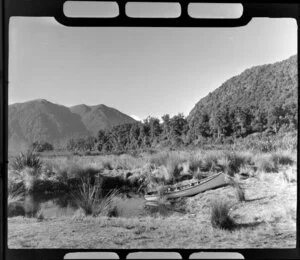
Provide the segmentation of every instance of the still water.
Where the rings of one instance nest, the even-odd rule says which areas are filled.
[[[42,212],[44,218],[49,218],[67,216],[73,216],[76,212],[78,210],[78,206],[75,199],[69,195],[64,194],[62,195],[53,197],[44,195],[27,195],[24,200],[18,203],[18,206],[23,208],[23,210],[19,210],[17,214],[10,214],[10,216],[21,215],[29,217],[33,217],[36,216],[37,212]],[[132,217],[153,216],[160,215],[167,216],[173,213],[168,206],[164,204],[152,203],[150,204],[145,201],[143,197],[133,197],[131,198],[123,198],[117,199],[114,203],[117,207],[119,217],[123,217],[128,218]]]

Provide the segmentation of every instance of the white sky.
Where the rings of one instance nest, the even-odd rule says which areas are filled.
[[[250,67],[267,63],[271,63],[285,59],[297,53],[297,25],[294,19],[277,19],[261,18],[253,19],[246,27],[230,28],[82,28],[66,27],[56,22],[54,18],[29,18],[15,17],[10,19],[9,88],[9,103],[22,102],[38,98],[43,98],[53,102],[68,106],[84,103],[88,105],[103,104],[113,107],[129,115],[134,115],[140,118],[144,118],[148,116],[161,116],[167,113],[173,115],[182,112],[187,115],[193,107],[197,101],[221,85],[224,81]]]

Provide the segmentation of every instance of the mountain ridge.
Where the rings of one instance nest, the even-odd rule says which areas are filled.
[[[9,105],[9,146],[18,146],[18,143],[30,143],[34,141],[47,141],[53,143],[62,141],[72,137],[76,137],[92,135],[96,136],[97,132],[101,129],[109,129],[115,125],[131,122],[135,122],[135,120],[116,109],[106,106],[102,104],[98,105],[90,106],[83,104],[75,106],[69,107],[51,102],[45,99],[36,99],[23,102],[15,103]],[[80,113],[76,112],[76,107],[84,108],[86,110]],[[88,121],[92,119],[92,123]],[[100,124],[96,122],[100,120]]]

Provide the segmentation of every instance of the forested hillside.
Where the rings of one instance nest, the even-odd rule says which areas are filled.
[[[246,70],[241,74],[230,79],[223,84],[217,89],[199,101],[191,112],[188,118],[191,127],[196,135],[199,131],[203,136],[228,136],[232,135],[237,136],[244,136],[253,132],[261,132],[269,128],[276,132],[283,126],[296,127],[297,121],[297,100],[298,96],[297,87],[298,78],[297,69],[297,54],[286,60],[272,64],[257,66]]]
[[[171,117],[168,115],[163,115],[161,124],[159,119],[148,117],[143,123],[137,122],[134,124],[126,124],[112,128],[110,131],[99,131],[97,143],[99,151],[117,151],[131,149],[150,147],[189,145],[198,144],[204,141],[215,142],[223,142],[223,140],[241,138],[245,137],[253,133],[275,134],[279,132],[294,132],[297,128],[298,87],[297,82],[297,56],[295,55],[286,60],[272,64],[257,66],[246,70],[241,74],[230,79],[221,86],[204,98],[200,100],[187,118],[181,114]]]

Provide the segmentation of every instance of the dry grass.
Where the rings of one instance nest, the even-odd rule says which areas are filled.
[[[231,231],[236,227],[236,223],[230,215],[232,205],[233,204],[228,201],[218,200],[212,204],[211,215],[211,223],[214,228],[224,229],[227,230]]]
[[[215,200],[236,202],[236,187],[228,186],[202,193],[194,197],[186,199],[186,214],[177,213],[167,217],[152,217],[110,218],[103,216],[96,217],[86,216],[80,209],[75,217],[62,217],[47,219],[39,222],[36,218],[26,218],[14,217],[8,219],[8,242],[9,248],[99,248],[104,249],[119,248],[216,248],[294,248],[296,244],[296,216],[297,186],[295,182],[285,182],[280,173],[266,173],[265,179],[250,178],[240,181],[242,186],[247,192],[247,200],[243,203],[238,203],[230,210],[226,211],[236,224],[236,228],[230,231],[226,229],[213,228],[211,222],[211,206]],[[122,205],[122,200],[115,204]],[[281,187],[283,182],[285,186]]]

